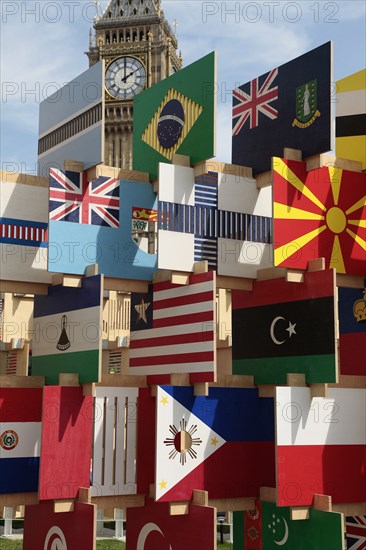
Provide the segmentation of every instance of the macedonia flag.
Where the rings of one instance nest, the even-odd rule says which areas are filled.
[[[274,157],[273,162],[274,179],[273,183],[274,253],[274,265],[298,269],[306,269],[309,260],[325,256],[327,267],[335,268],[338,273],[365,275],[366,249],[366,174],[348,171],[333,167],[325,167],[307,172],[305,162],[293,161]]]

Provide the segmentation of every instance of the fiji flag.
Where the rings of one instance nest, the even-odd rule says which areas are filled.
[[[41,434],[42,404],[42,389],[18,388],[1,388],[0,394],[0,494],[4,494],[24,492],[38,492],[39,465]]]
[[[193,489],[208,490],[210,498],[254,497],[259,494],[259,486],[273,486],[275,481],[274,446],[274,399],[258,397],[258,390],[253,388],[210,388],[209,396],[194,396],[193,387],[177,387],[165,386],[158,387],[157,400],[157,415],[155,497],[156,501],[186,501],[192,499]]]

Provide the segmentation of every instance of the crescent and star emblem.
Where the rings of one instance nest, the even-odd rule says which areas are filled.
[[[282,516],[282,519],[285,525],[285,532],[284,537],[279,541],[275,541],[274,539],[274,543],[279,546],[285,545],[288,539],[289,533],[289,531],[288,526],[286,521]]]
[[[157,524],[153,523],[146,523],[142,528],[139,534],[137,542],[137,549],[135,550],[144,550],[147,537],[149,536],[149,534],[155,531],[162,535],[164,538],[164,536],[161,530]],[[170,544],[170,550],[173,550],[172,546]]]
[[[270,327],[270,335],[273,342],[277,345],[282,345],[287,340],[278,340],[275,335],[275,328],[277,323],[281,320],[286,321],[286,319],[281,316],[276,316],[273,320]],[[295,335],[297,334],[295,329],[296,325],[296,323],[291,323],[291,321],[288,321],[289,325],[288,326],[285,330],[289,332],[289,338],[291,338],[293,334]]]

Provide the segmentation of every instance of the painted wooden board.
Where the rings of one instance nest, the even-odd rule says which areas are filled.
[[[366,169],[366,82],[366,69],[364,69],[337,81],[336,86],[337,95],[336,110],[336,156],[361,162],[363,171]]]
[[[136,212],[156,210],[156,196],[151,185],[147,183],[121,180],[101,176],[88,183],[86,173],[67,172],[58,170],[51,170],[50,181],[51,190],[50,205],[49,239],[52,244],[49,255],[48,267],[49,271],[77,274],[84,274],[87,266],[94,263],[99,265],[100,272],[107,276],[145,280],[151,280],[156,263],[156,253],[150,254],[133,238],[134,230],[133,223]],[[70,207],[70,200],[75,201]]]
[[[158,267],[165,269],[176,269],[191,271],[194,261],[207,260],[210,269],[217,270],[218,274],[234,276],[256,277],[257,270],[273,266],[272,242],[272,209],[271,188],[256,189],[256,180],[217,172],[209,172],[195,177],[194,190],[194,202],[188,204],[184,197],[180,202],[170,202],[161,198],[159,189],[159,214]]]
[[[159,163],[158,173],[159,193],[159,201],[190,205],[194,205],[194,188],[195,184],[194,175],[194,169],[189,167]]]
[[[34,309],[34,332],[40,336],[33,339],[32,374],[46,376],[46,384],[58,384],[59,373],[75,373],[79,374],[80,383],[93,382],[98,382],[100,378],[102,346],[101,334],[102,330],[103,275],[83,278],[81,288],[73,288],[57,285],[49,288],[48,295],[42,296],[35,296]]]
[[[155,283],[148,294],[131,294],[131,328],[129,366],[129,373],[154,376],[154,383],[161,383],[160,375],[168,375],[172,373],[188,373],[192,382],[205,382],[214,381],[216,369],[215,305],[216,296],[215,273],[209,272],[190,276],[188,285],[175,285],[168,282]]]
[[[27,505],[25,508],[23,550],[33,550],[37,549],[42,550],[70,550],[82,548],[86,550],[95,550],[96,546],[96,505],[75,501],[73,511],[67,512],[60,512],[54,513],[54,506],[53,502],[42,502],[36,505]]]
[[[42,389],[24,388],[0,388],[0,468],[1,472],[0,481],[0,494],[34,492],[38,491],[39,467],[41,444],[42,398]]]
[[[256,186],[256,180],[252,178],[241,177],[237,175],[218,173],[218,208],[222,210],[241,213],[250,213],[256,216],[263,216],[272,217],[272,187],[270,186],[258,189]]]
[[[286,282],[286,278],[253,282],[253,291],[232,290],[232,322],[233,374],[253,375],[255,384],[287,384],[287,373],[304,373],[308,384],[334,382],[338,381],[338,364],[336,335],[337,331],[335,270],[329,270],[305,273],[303,283]]]
[[[193,271],[194,261],[195,261],[194,248],[195,239],[193,234],[186,234],[175,231],[159,230],[158,233],[158,268],[176,271]]]
[[[273,399],[267,398],[258,398],[258,389],[240,388],[210,388],[208,396],[194,396],[193,387],[158,386],[157,398],[156,470],[155,477],[155,501],[191,501],[193,489],[207,490],[210,498],[254,497],[259,494],[259,487],[272,485],[274,477],[274,442]]]
[[[234,525],[234,550],[274,550],[280,548],[288,550],[344,550],[344,518],[342,513],[315,510],[311,508],[309,512],[309,519],[303,520],[291,520],[291,512],[289,507],[278,507],[273,503],[256,501],[256,510],[244,512],[235,512],[233,517]]]
[[[133,169],[148,172],[152,181],[157,178],[159,162],[170,163],[175,153],[189,156],[192,165],[215,156],[216,53],[212,52],[190,65],[139,94],[134,100],[134,132],[133,155]]]
[[[362,389],[351,389],[329,388],[327,398],[311,398],[311,388],[291,387],[276,387],[276,447],[278,498],[278,506],[307,506],[312,504],[314,494],[330,495],[334,503],[363,502],[365,497],[364,490],[366,479],[366,391]]]
[[[47,271],[47,244],[48,239],[47,235],[48,221],[47,213],[48,191],[44,186],[30,185],[21,182],[15,183],[3,178],[0,182],[0,270],[2,279],[16,281],[51,282],[51,276]]]
[[[366,376],[366,296],[365,289],[338,288],[339,329],[339,341],[340,373],[344,375],[357,375]]]
[[[137,436],[136,467],[137,493],[140,494],[142,493],[149,494],[150,488],[150,484],[153,484],[155,479],[155,448],[156,426],[156,398],[152,397],[150,388],[139,388],[138,399]]]
[[[297,269],[306,269],[309,260],[325,257],[327,267],[334,267],[338,272],[356,275],[365,275],[366,249],[366,211],[365,196],[366,174],[348,171],[333,167],[323,167],[307,172],[305,163],[278,158],[273,158],[274,177],[273,181],[274,253],[274,265]]]
[[[136,479],[135,472],[137,425],[137,402],[138,388],[98,387],[96,389],[95,403],[93,460],[91,496],[131,494],[136,494]]]
[[[347,550],[360,550],[366,547],[366,515],[360,515],[358,516],[348,516],[345,518],[346,538],[346,546]]]
[[[127,508],[126,520],[126,550],[171,550],[185,550],[198,548],[214,550],[216,546],[216,509],[212,507],[189,505],[189,514],[181,515],[169,515],[169,503],[155,503],[148,498],[145,507]]]
[[[302,150],[304,158],[333,149],[332,123],[333,119],[333,103],[331,99],[331,84],[333,80],[333,53],[332,42],[329,42],[244,84],[233,91],[232,164],[253,167],[254,174],[271,170],[271,157],[282,155],[284,147],[289,147]]]
[[[77,498],[79,487],[90,487],[90,474],[93,424],[93,396],[83,396],[83,386],[72,387],[68,386],[49,386],[44,388],[43,404],[42,441],[40,467],[39,496],[40,500],[65,499]]]

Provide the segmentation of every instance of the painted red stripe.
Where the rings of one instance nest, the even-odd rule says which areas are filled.
[[[215,382],[215,373],[213,372],[198,372],[196,373],[191,373],[189,374],[189,378],[190,384],[205,382]]]
[[[262,281],[254,281],[252,291],[232,290],[232,306],[234,310],[271,304],[290,302],[331,296],[334,294],[335,282],[333,269],[310,273],[305,273],[305,279],[303,284],[287,283],[285,278],[281,279]]]
[[[191,285],[209,281],[212,281],[214,276],[214,272],[210,272],[199,274],[189,276],[189,285]],[[173,284],[168,281],[153,284],[154,293],[155,292],[177,288],[177,286],[186,286],[184,285],[179,285]]]
[[[214,333],[212,329],[211,331],[200,331],[196,333],[182,334],[173,335],[169,336],[164,336],[153,338],[147,338],[143,340],[133,340],[133,335],[131,335],[130,345],[130,349],[134,349],[154,347],[163,346],[184,344],[202,342],[213,341],[214,337]],[[146,333],[148,336],[149,331],[146,329]]]
[[[323,445],[309,446],[296,445],[292,446],[279,446],[277,450],[278,506],[312,506],[314,494],[324,494],[331,495],[334,503],[363,502],[365,498],[366,474],[365,464],[366,460],[366,445]]]
[[[174,307],[198,303],[209,301],[213,302],[214,298],[213,290],[195,294],[191,294],[184,296],[178,296],[178,297],[159,300],[154,301],[154,310],[157,310]]]
[[[214,311],[207,311],[205,312],[195,313],[173,317],[158,319],[153,321],[153,328],[158,328],[178,325],[214,321]]]
[[[195,489],[208,491],[212,498],[227,498],[248,497],[259,494],[259,487],[264,486],[275,486],[274,442],[227,442],[186,476],[182,471],[180,481],[162,497],[158,501],[184,501],[191,500]]]
[[[100,208],[98,204],[97,206],[94,206],[94,209],[97,214],[103,219],[103,217],[108,219],[114,226],[118,226],[118,220],[113,216],[105,209]]]
[[[112,186],[115,182],[116,184],[117,179],[109,179],[103,184],[92,190],[91,192],[96,194],[101,194],[110,186]]]
[[[196,363],[214,360],[214,351],[210,352],[203,352],[180,354],[174,354],[164,355],[153,357],[130,358],[130,367],[136,367],[150,365],[162,365],[173,364],[192,363]]]
[[[32,389],[34,388],[0,388],[0,422],[40,422],[42,419],[42,388]]]

